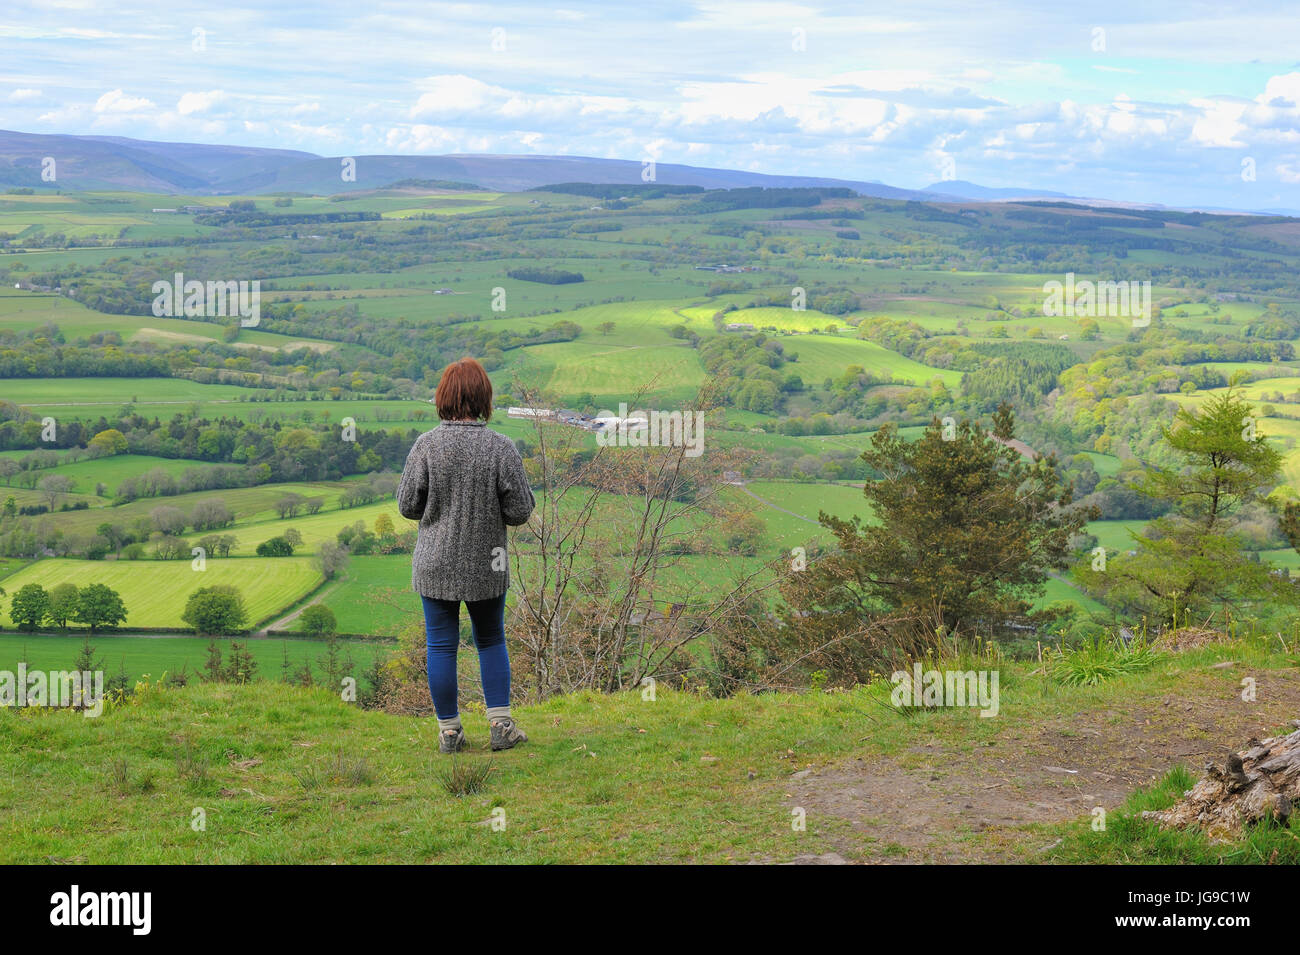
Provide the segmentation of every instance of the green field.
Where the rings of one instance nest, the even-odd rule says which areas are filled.
[[[360,521],[373,531],[375,520],[382,514],[388,514],[398,532],[415,527],[415,523],[400,516],[395,500],[352,508],[329,510],[312,515],[239,524],[223,533],[234,533],[238,540],[238,555],[255,560],[260,558],[253,557],[258,544],[281,535],[290,528],[296,529],[302,537],[302,545],[295,548],[295,555],[317,553],[321,541],[334,541],[339,530]],[[205,533],[191,533],[186,536],[192,545],[196,543]]]
[[[64,327],[75,327],[84,334],[114,333],[129,341],[167,345],[200,346],[221,340],[221,326],[212,322],[145,315],[124,315],[99,313],[61,295],[0,287],[0,330],[22,331],[36,329],[51,321]],[[327,350],[336,348],[336,344],[295,337],[283,337],[252,329],[241,330],[240,348],[250,351],[291,351],[304,348]]]
[[[819,512],[823,511],[846,520],[856,515],[867,515],[861,488],[842,485],[754,481],[746,485],[745,489],[765,503],[732,494],[743,505],[755,505],[754,513],[766,522],[770,537],[782,547],[793,547],[813,539],[826,543],[833,539],[829,531],[817,524]]]
[[[643,377],[646,369],[653,368],[655,377],[654,394],[661,402],[687,402],[704,381],[705,375],[694,352],[682,344],[616,346],[594,340],[590,343],[574,342],[534,346],[511,370],[523,383],[542,388],[564,400],[573,400],[577,395],[588,394],[614,405],[611,410],[617,410],[617,402],[634,398],[628,386]]]
[[[115,409],[127,403],[174,404],[183,407],[191,403],[218,400],[234,401],[248,390],[235,385],[201,384],[183,379],[163,378],[75,378],[71,379],[17,379],[5,381],[3,397],[20,405],[40,407],[54,406],[75,407],[83,405],[110,406]]]
[[[56,467],[38,470],[37,474],[42,477],[48,474],[58,474],[70,479],[74,493],[89,495],[94,493],[97,486],[102,483],[110,496],[123,481],[159,468],[172,477],[178,477],[187,469],[209,467],[209,462],[188,459],[166,458],[148,455],[115,455],[96,459],[85,458],[69,463],[60,463]],[[20,459],[30,452],[12,451],[0,452],[0,456]],[[66,451],[63,455],[63,461],[67,461]]]
[[[1079,588],[1058,577],[1051,577],[1044,583],[1043,594],[1035,603],[1035,608],[1043,608],[1059,602],[1075,605],[1088,612],[1104,613],[1106,609],[1104,605],[1089,596]]]
[[[104,672],[110,677],[123,670],[134,680],[146,677],[161,679],[163,675],[184,673],[193,678],[200,672],[208,654],[209,638],[193,636],[121,636],[99,634],[91,640],[97,661],[102,660]],[[0,634],[0,666],[12,670],[19,661],[25,661],[29,669],[56,670],[71,669],[85,642],[85,635],[26,634],[6,632]],[[286,655],[294,669],[306,662],[316,668],[325,651],[322,641],[302,638],[250,638],[244,641],[256,660],[259,673],[265,678],[279,678]],[[351,656],[358,674],[368,667],[375,655],[389,652],[389,646],[380,641],[340,640],[344,653]]]
[[[1112,521],[1092,521],[1084,527],[1085,532],[1097,536],[1099,545],[1110,551],[1127,551],[1134,546],[1132,533],[1141,533],[1148,522],[1141,520],[1114,520]]]
[[[950,389],[959,387],[962,375],[958,372],[928,367],[890,351],[872,342],[822,335],[806,335],[787,341],[787,350],[797,354],[798,360],[793,367],[808,383],[819,382],[826,377],[834,377],[843,373],[847,366],[856,365],[880,377],[891,377],[897,380],[919,385],[937,379]]]
[[[92,534],[100,524],[107,522],[128,525],[142,518],[148,518],[151,512],[158,507],[176,508],[187,515],[196,502],[216,498],[224,502],[236,516],[236,534],[239,524],[279,518],[274,504],[288,493],[295,493],[305,498],[322,497],[326,509],[337,509],[339,496],[347,486],[347,482],[291,483],[199,491],[160,497],[142,498],[127,504],[58,513],[59,527],[67,533]],[[352,522],[344,520],[339,525]]]
[[[339,633],[395,636],[410,626],[423,627],[423,618],[419,596],[412,589],[410,555],[353,556],[343,580],[331,587],[320,602],[335,613]]]
[[[128,614],[124,627],[183,628],[187,626],[181,619],[187,597],[197,589],[220,584],[237,587],[243,595],[249,625],[261,624],[314,590],[323,579],[307,557],[208,559],[204,572],[195,571],[189,560],[93,561],[53,558],[37,561],[4,578],[3,585],[11,594],[27,583],[37,583],[48,590],[66,581],[79,587],[102,582],[120,594]],[[0,622],[13,628],[7,601]]]

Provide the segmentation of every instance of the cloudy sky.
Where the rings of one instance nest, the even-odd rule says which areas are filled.
[[[0,29],[0,129],[297,148],[326,155],[483,152],[582,155],[872,180],[915,189],[945,178],[1172,205],[1245,208],[1300,207],[1300,4],[1100,1],[1087,4],[913,0],[889,3],[578,2],[477,4],[370,0],[201,4],[156,0],[8,0]]]

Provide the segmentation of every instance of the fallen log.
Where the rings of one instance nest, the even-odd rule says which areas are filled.
[[[1300,729],[1288,735],[1259,740],[1252,737],[1241,752],[1229,753],[1222,767],[1213,763],[1206,764],[1206,776],[1184,794],[1184,798],[1167,810],[1142,812],[1142,818],[1158,822],[1164,828],[1198,828],[1218,842],[1239,837],[1245,828],[1271,819],[1285,826],[1296,803],[1300,801]],[[1300,726],[1300,721],[1292,721],[1292,725]]]

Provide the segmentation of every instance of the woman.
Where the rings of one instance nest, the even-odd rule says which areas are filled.
[[[519,452],[508,438],[485,427],[492,412],[492,385],[482,365],[468,356],[446,367],[434,395],[441,425],[419,436],[408,455],[397,494],[400,514],[420,524],[413,559],[413,587],[422,596],[427,638],[427,678],[439,726],[440,752],[453,754],[467,743],[459,717],[456,659],[459,642],[460,602],[467,605],[480,664],[492,750],[506,750],[528,739],[510,716],[510,669],[504,634],[504,604],[509,582],[506,526],[526,523],[535,505]]]

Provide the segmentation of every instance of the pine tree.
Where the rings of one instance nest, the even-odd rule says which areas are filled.
[[[89,635],[87,635],[73,665],[73,669],[80,672],[92,672],[102,669],[103,663],[102,658],[96,661],[93,647],[90,641]]]
[[[916,442],[904,440],[894,425],[884,425],[861,458],[881,478],[864,485],[864,513],[846,521],[823,512],[819,518],[837,537],[838,548],[785,580],[784,628],[806,646],[840,646],[838,664],[865,678],[871,667],[933,646],[940,634],[1007,633],[1009,623],[1033,618],[1031,601],[1041,593],[1050,569],[1066,567],[1070,539],[1090,517],[1090,511],[1072,506],[1072,487],[1061,482],[1054,457],[1027,459],[1007,443],[1014,437],[1014,414],[1004,404],[995,415],[992,435],[972,420],[943,423],[935,418]]]
[[[227,679],[232,683],[244,684],[252,681],[255,677],[257,669],[257,663],[246,643],[236,641],[232,641],[230,645],[230,654],[225,670]]]
[[[223,665],[222,650],[214,638],[209,644],[207,650],[208,655],[203,667],[202,678],[207,682],[223,682],[225,675],[225,669]]]
[[[1172,427],[1162,428],[1162,437],[1180,464],[1168,469],[1148,468],[1137,488],[1143,495],[1172,502],[1175,511],[1150,523],[1134,540],[1137,553],[1108,560],[1104,569],[1084,568],[1078,574],[1090,589],[1128,613],[1145,615],[1151,622],[1177,626],[1191,619],[1204,619],[1214,612],[1262,599],[1296,602],[1295,588],[1272,574],[1269,563],[1253,559],[1235,530],[1241,507],[1259,499],[1277,480],[1282,458],[1256,429],[1252,407],[1232,389],[1209,397],[1196,412],[1181,408]]]

